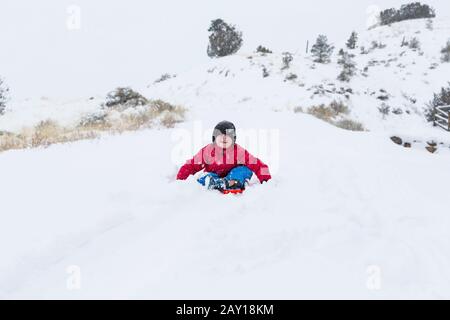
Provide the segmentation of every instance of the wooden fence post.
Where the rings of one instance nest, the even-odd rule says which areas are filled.
[[[450,131],[450,109],[448,112],[448,131]]]
[[[402,44],[401,42],[401,47],[403,47],[407,44],[405,44],[406,37],[403,37]]]
[[[436,126],[437,117],[436,116],[437,112],[436,107],[433,107],[433,126]]]
[[[437,108],[435,107],[433,107],[433,127],[436,127],[437,115],[436,117],[437,113]]]

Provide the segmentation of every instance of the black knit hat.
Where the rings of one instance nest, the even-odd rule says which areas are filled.
[[[218,123],[214,129],[213,135],[212,137],[212,141],[215,142],[216,137],[222,134],[228,135],[229,136],[234,139],[234,143],[236,140],[236,129],[234,124],[228,121],[223,121],[219,123]]]

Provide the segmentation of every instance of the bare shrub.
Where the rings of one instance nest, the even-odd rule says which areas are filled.
[[[128,87],[120,87],[107,94],[105,106],[109,108],[119,108],[124,109],[132,107],[143,106],[147,104],[148,100],[143,96],[139,93]]]
[[[176,107],[173,105],[164,101],[160,100],[153,100],[148,104],[158,112],[171,111],[175,111]]]
[[[332,101],[329,107],[334,111],[336,115],[343,114],[347,114],[349,113],[349,109],[348,108],[342,101],[338,101],[334,100],[335,101]]]
[[[47,146],[61,141],[63,134],[63,129],[54,121],[50,120],[46,120],[40,122],[34,129],[33,134],[31,138],[31,146],[35,147],[40,146]]]
[[[391,108],[390,106],[385,103],[381,103],[383,104],[379,107],[378,108],[379,112],[382,114],[382,118],[384,119],[390,114]]]
[[[408,46],[409,48],[413,50],[419,50],[421,47],[420,41],[415,37],[414,37],[409,41]]]
[[[22,149],[30,147],[47,147],[53,144],[64,143],[82,140],[99,138],[102,133],[122,133],[128,131],[134,131],[152,127],[158,120],[163,127],[172,128],[178,123],[184,120],[186,109],[179,106],[175,106],[160,100],[149,101],[148,105],[138,108],[128,109],[124,110],[108,109],[83,117],[77,125],[73,127],[64,127],[52,120],[48,120],[42,121],[32,128],[24,128],[20,134],[5,132],[0,131],[0,152],[15,149]]]
[[[308,113],[322,120],[329,122],[336,116],[335,112],[330,108],[329,107],[322,104],[323,105],[314,106],[308,109]]]
[[[27,144],[26,139],[22,136],[18,134],[2,131],[0,133],[0,152],[17,149],[22,149],[27,147]]]
[[[291,73],[289,74],[285,77],[286,82],[287,81],[293,81],[297,79],[299,77],[296,74],[292,73]]]
[[[329,121],[340,115],[345,115],[349,113],[349,109],[348,108],[343,102],[334,100],[327,106],[323,104],[316,106],[314,106],[308,109],[308,113],[320,119],[327,121]]]
[[[335,123],[336,126],[343,129],[353,131],[365,131],[365,129],[363,125],[359,122],[353,120],[347,119],[342,119],[344,120],[340,120]]]
[[[79,129],[96,131],[94,130],[105,131],[112,127],[112,123],[110,121],[108,117],[108,113],[106,112],[102,112],[98,113],[94,113],[83,117],[79,123],[77,127]]]
[[[296,107],[295,107],[293,111],[295,112],[293,113],[302,113],[304,112],[303,107],[299,106],[298,106]]]
[[[323,104],[309,108],[307,112],[317,118],[327,122],[335,126],[346,130],[357,131],[365,131],[364,126],[360,123],[356,121],[346,118],[342,117],[350,113],[348,108],[345,104],[340,101],[334,101],[327,105]],[[294,112],[303,112],[302,108],[298,107],[298,110],[294,108]]]
[[[445,63],[450,62],[450,41],[449,39],[446,45],[441,51],[442,57],[441,56],[441,61]]]
[[[163,74],[159,77],[159,78],[154,81],[154,84],[157,84],[168,80],[176,77],[176,75],[168,74],[169,73],[165,73]]]
[[[169,128],[173,128],[176,124],[180,122],[180,120],[172,113],[167,113],[162,117],[161,122],[161,123],[164,127]]]
[[[259,45],[256,50],[256,53],[260,53],[264,55],[267,54],[272,54],[273,52],[269,49],[261,45]]]
[[[282,70],[285,70],[290,68],[291,63],[293,60],[293,56],[292,54],[288,52],[284,52],[282,55]]]

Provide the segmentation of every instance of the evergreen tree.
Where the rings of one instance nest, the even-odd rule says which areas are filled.
[[[283,65],[282,70],[288,69],[289,68],[292,61],[293,61],[293,57],[291,53],[287,52],[284,52],[283,55],[282,59]]]
[[[339,53],[340,57],[338,60],[338,64],[342,66],[342,70],[338,77],[338,80],[345,82],[346,82],[350,81],[353,76],[355,75],[356,69],[356,64],[353,59],[355,55],[349,53],[342,50]]]
[[[433,18],[437,16],[434,9],[428,5],[424,4],[423,5],[419,2],[415,2],[400,6],[399,10],[392,8],[385,10],[380,13],[380,25],[388,25],[393,23],[402,21],[407,20],[425,18]]]
[[[3,79],[1,77],[0,79],[0,115],[3,114],[6,108],[7,103],[9,100],[9,89],[5,84]]]
[[[324,35],[319,35],[319,36],[316,41],[316,42],[312,47],[311,52],[315,59],[314,61],[320,63],[329,63],[330,61],[331,56],[334,50],[334,46],[330,45],[328,42],[328,38]]]
[[[346,44],[347,48],[350,49],[355,49],[358,39],[358,35],[354,30],[351,35]]]
[[[441,51],[442,56],[441,59],[442,62],[450,62],[450,41],[449,39],[446,45]]]
[[[261,45],[259,45],[256,50],[257,53],[266,54],[272,54],[273,52],[269,49]]]
[[[449,87],[445,88],[443,87],[439,93],[435,94],[434,95],[433,100],[428,104],[428,108],[425,112],[425,115],[428,121],[434,121],[434,109],[437,107],[450,106],[450,84],[449,82]]]
[[[240,49],[243,43],[242,34],[241,32],[237,30],[235,26],[227,24],[226,22],[221,19],[216,19],[211,22],[211,27],[207,30],[211,33],[209,37],[209,44],[207,50],[208,56],[212,58],[217,57],[222,57],[234,54]]]
[[[434,22],[432,18],[429,18],[426,23],[426,28],[431,31],[435,30],[434,29]]]

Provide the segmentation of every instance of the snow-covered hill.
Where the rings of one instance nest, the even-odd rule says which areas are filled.
[[[0,227],[0,297],[5,298],[349,298],[450,298],[449,216],[445,181],[450,180],[449,155],[436,156],[416,150],[405,152],[380,135],[373,133],[355,133],[336,128],[305,114],[240,111],[234,106],[236,122],[244,129],[257,123],[261,128],[280,128],[279,166],[268,160],[275,178],[270,183],[249,188],[243,196],[227,196],[203,190],[193,179],[183,182],[174,181],[175,168],[172,157],[174,143],[172,130],[150,130],[70,145],[58,145],[45,150],[14,151],[0,155],[2,223]],[[73,276],[65,271],[71,265],[81,269],[81,290],[68,290],[65,283]],[[381,288],[369,286],[372,265],[381,270]],[[218,111],[205,116],[205,121],[209,123],[227,115],[229,111]],[[191,131],[193,124],[188,122],[178,128]]]
[[[450,298],[450,218],[447,207],[450,151],[434,155],[422,150],[400,148],[387,139],[394,133],[427,139],[449,140],[448,133],[432,127],[424,121],[421,108],[448,79],[450,64],[441,64],[430,70],[430,64],[439,59],[439,50],[448,36],[449,24],[444,20],[436,20],[434,33],[428,33],[423,20],[373,29],[360,37],[363,44],[381,40],[386,46],[355,58],[361,71],[370,63],[366,78],[361,72],[347,85],[336,80],[339,69],[336,63],[324,66],[313,63],[310,58],[297,53],[289,70],[281,71],[281,54],[263,56],[243,54],[221,59],[142,90],[150,98],[159,98],[188,108],[187,121],[171,129],[151,129],[89,141],[57,145],[44,149],[20,150],[0,153],[0,216],[0,298],[234,298],[262,299],[293,298]],[[210,140],[212,126],[222,119],[232,120],[238,126],[238,142],[268,163],[275,178],[262,186],[254,181],[243,196],[226,196],[205,190],[191,178],[183,183],[173,179],[181,162]],[[0,130],[20,131],[20,124],[28,126],[50,117],[66,125],[74,124],[83,115],[98,110],[100,98],[64,103],[42,102],[34,108],[32,100],[13,104],[7,114],[0,118]],[[330,102],[336,98],[349,105],[351,118],[363,123],[369,132],[353,132],[340,129],[295,109]],[[404,111],[401,115],[392,114],[383,119],[377,108],[383,102],[377,98],[379,93],[389,95],[385,102]],[[402,39],[417,36],[422,43],[423,54],[399,47]],[[299,76],[295,81],[284,81],[289,72]],[[74,276],[79,276],[81,287],[73,287]],[[271,76],[262,78],[263,65]]]
[[[355,55],[358,72],[349,83],[338,81],[337,77],[341,70],[341,66],[337,64],[339,48],[345,48],[345,41],[334,44],[336,48],[331,63],[326,65],[315,63],[309,54],[296,53],[290,68],[282,70],[282,54],[241,54],[212,61],[207,65],[193,68],[191,72],[182,74],[175,78],[148,87],[147,94],[190,107],[201,107],[207,110],[214,110],[232,105],[239,105],[243,109],[285,111],[291,111],[297,107],[302,107],[305,111],[312,106],[337,100],[345,103],[351,110],[351,118],[362,123],[368,130],[419,137],[427,139],[439,138],[448,140],[448,134],[435,129],[424,121],[423,111],[435,93],[448,84],[450,71],[450,63],[441,63],[441,49],[450,38],[450,19],[433,19],[433,30],[427,29],[427,19],[419,19],[376,28],[361,34],[357,49],[349,51]],[[407,42],[416,37],[420,43],[420,49],[416,51],[401,45],[403,41]],[[391,114],[385,116],[377,109],[384,104],[390,107]],[[384,48],[372,48],[374,42],[384,45]],[[293,80],[285,80],[291,74],[298,76]],[[264,67],[270,76],[263,77]],[[360,54],[363,46],[368,54]]]

